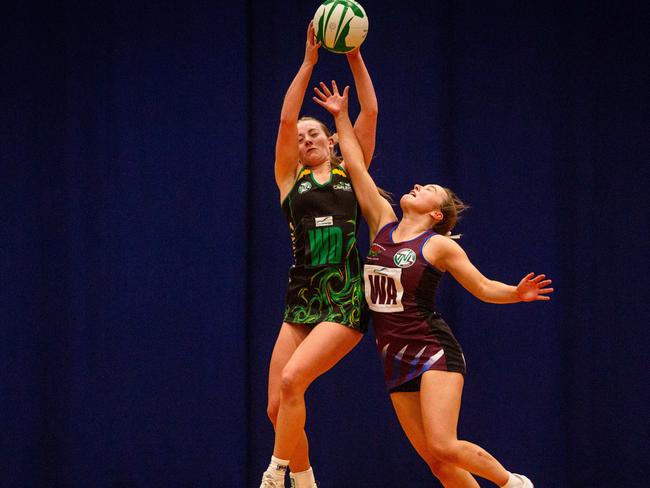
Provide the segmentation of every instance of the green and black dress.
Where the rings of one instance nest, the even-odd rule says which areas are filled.
[[[359,215],[359,208],[349,177],[343,168],[337,165],[331,168],[329,181],[319,185],[309,167],[301,170],[292,189],[282,203],[282,209],[290,228],[294,259],[294,265],[290,268],[284,322],[305,324],[311,327],[325,321],[338,323],[363,332],[367,332],[367,325],[360,260],[357,245],[357,234]]]

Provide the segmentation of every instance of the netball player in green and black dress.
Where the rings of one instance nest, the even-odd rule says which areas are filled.
[[[275,177],[280,193],[280,202],[290,228],[295,262],[290,271],[284,320],[271,357],[268,392],[268,414],[275,428],[275,440],[272,460],[262,479],[261,488],[284,487],[285,472],[290,464],[293,487],[312,488],[316,486],[308,455],[308,442],[304,431],[305,413],[304,393],[313,381],[332,367],[360,341],[366,328],[362,318],[363,299],[361,268],[357,247],[358,206],[344,163],[340,164],[334,153],[334,138],[323,123],[313,118],[298,118],[320,46],[316,41],[311,23],[308,29],[304,61],[287,92],[283,103],[276,145]],[[377,103],[371,80],[358,50],[346,56],[353,74],[360,104],[360,112],[353,129],[361,145],[365,164],[369,164],[374,151],[377,113]]]
[[[483,301],[500,304],[549,299],[552,288],[545,288],[552,282],[541,275],[527,274],[516,287],[488,279],[474,266],[460,246],[447,236],[456,224],[458,212],[464,206],[451,191],[438,185],[415,185],[411,191],[399,200],[404,215],[398,220],[392,207],[380,194],[362,162],[361,150],[355,138],[347,112],[347,87],[341,95],[333,82],[332,90],[319,93],[318,102],[334,116],[341,146],[346,151],[347,169],[352,179],[358,200],[368,224],[373,242],[365,264],[366,298],[371,310],[375,334],[384,365],[385,378],[397,416],[409,440],[445,486],[479,487],[473,477],[448,469],[452,465],[487,479],[499,486],[510,488],[533,488],[532,482],[524,476],[508,472],[496,459],[479,446],[457,438],[457,425],[465,372],[465,361],[460,348],[449,327],[435,310],[435,290],[439,280],[447,270],[471,293]]]
[[[331,160],[328,180],[321,183],[315,178],[313,170],[307,167],[301,169],[292,189],[282,203],[282,209],[290,227],[295,265],[290,270],[284,321],[291,324],[305,324],[312,327],[324,322],[337,323],[365,333],[366,328],[361,316],[364,300],[360,270],[360,260],[356,244],[358,222],[360,214],[351,183],[343,167]]]

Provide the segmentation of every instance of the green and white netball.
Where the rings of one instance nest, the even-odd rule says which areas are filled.
[[[360,46],[366,38],[369,24],[367,16],[362,6],[354,0],[326,0],[317,10],[314,16],[313,21],[317,41],[322,43],[323,47],[335,53],[346,53]]]

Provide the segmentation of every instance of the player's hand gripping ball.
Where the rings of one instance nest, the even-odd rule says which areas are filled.
[[[330,51],[337,53],[347,53],[359,47],[366,38],[369,24],[367,16],[362,6],[354,0],[326,0],[317,10],[314,16],[313,21],[317,42],[321,42],[323,47]]]

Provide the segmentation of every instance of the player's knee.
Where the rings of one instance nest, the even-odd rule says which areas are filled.
[[[436,477],[440,478],[439,474],[442,470],[444,465],[440,460],[431,455],[429,455],[427,459],[425,459],[426,462],[428,466],[431,471]]]
[[[281,381],[281,392],[283,400],[294,398],[303,395],[306,387],[303,376],[298,370],[286,366],[282,372]]]
[[[446,463],[454,465],[458,460],[458,451],[457,442],[449,440],[437,439],[429,439],[427,444],[430,455],[440,462],[439,467]]]

